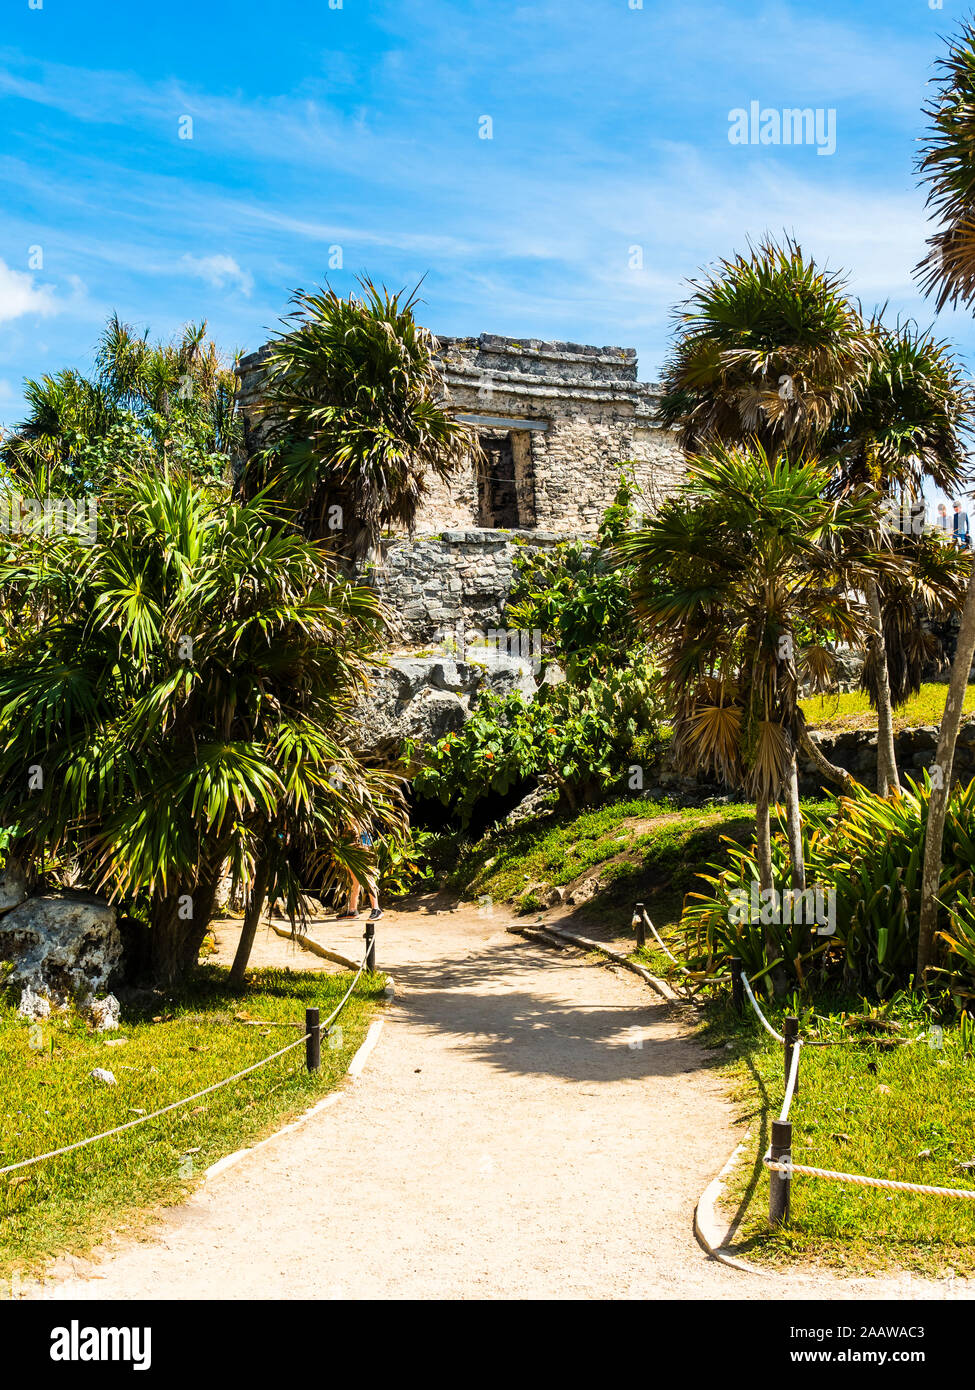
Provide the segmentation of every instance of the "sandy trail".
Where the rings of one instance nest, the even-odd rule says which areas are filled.
[[[762,1277],[733,1271],[704,1255],[691,1233],[694,1204],[741,1134],[724,1087],[708,1065],[710,1055],[689,1039],[689,1024],[627,973],[595,965],[572,949],[559,952],[505,932],[506,919],[497,909],[490,919],[465,911],[389,913],[377,931],[378,964],[394,974],[398,992],[363,1077],[339,1102],[211,1180],[180,1206],[165,1211],[143,1241],[119,1240],[88,1261],[64,1260],[30,1296],[44,1298],[370,1298],[847,1298],[944,1296],[943,1287],[905,1278],[844,1280],[831,1276]],[[317,968],[325,964],[269,934],[260,944],[259,962]],[[310,934],[358,958],[362,925],[318,923]],[[221,957],[233,951],[232,933],[219,931]]]

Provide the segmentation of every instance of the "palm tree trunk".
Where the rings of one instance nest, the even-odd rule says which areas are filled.
[[[154,986],[171,988],[180,984],[197,963],[200,949],[212,919],[220,875],[220,865],[224,856],[224,847],[220,843],[203,856],[199,866],[197,883],[180,884],[169,895],[157,894],[150,903],[148,947],[150,981]]]
[[[789,845],[792,889],[802,891],[806,888],[806,883],[802,836],[802,823],[799,794],[797,757],[794,752],[786,778],[786,798],[787,830]]]
[[[256,866],[254,879],[249,895],[241,933],[230,974],[230,983],[236,986],[243,984],[246,971],[266,897],[269,878],[269,859],[262,855]]]
[[[839,785],[844,794],[851,795],[857,783],[848,771],[830,762],[811,738],[808,729],[803,728],[800,738],[800,746],[803,752],[813,763],[824,778]]]
[[[878,727],[877,774],[877,789],[881,797],[900,790],[896,762],[893,729],[893,714],[886,646],[884,638],[879,592],[875,580],[869,579],[866,584],[866,593],[873,631],[871,642],[876,664]]]
[[[929,801],[921,889],[921,905],[916,973],[917,984],[923,983],[923,973],[933,961],[934,939],[938,917],[937,897],[940,883],[944,826],[950,789],[954,755],[975,648],[975,570],[973,570],[966,593],[944,714],[941,723],[934,767],[940,775],[934,778]]]
[[[770,827],[770,797],[761,794],[756,801],[756,860],[759,872],[759,884],[762,891],[774,890],[774,884]],[[769,964],[776,958],[779,943],[772,925],[765,929],[764,940],[766,958]],[[779,965],[769,973],[775,996],[784,994],[786,986],[785,971]]]
[[[770,890],[774,888],[770,830],[770,799],[767,794],[760,794],[756,802],[756,859],[759,872],[759,885],[762,890]]]

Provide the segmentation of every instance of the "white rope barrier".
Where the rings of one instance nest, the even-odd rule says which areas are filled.
[[[741,977],[742,983],[746,994],[755,1012],[766,1031],[777,1041],[784,1044],[785,1040],[783,1036],[776,1032],[764,1015],[757,1002],[748,979],[743,970]]]
[[[781,1123],[787,1121],[797,1082],[800,1049],[804,1045],[797,1039],[793,1043],[790,1071],[782,1108],[779,1118]]]
[[[365,967],[369,952],[368,948],[349,988],[342,1000],[329,1018],[324,1023],[319,1025],[319,1033],[323,1030],[327,1030],[338,1015],[352,993]]]
[[[975,1189],[956,1189],[843,1173],[795,1163],[772,1160],[767,1152],[763,1161],[769,1170],[789,1175],[800,1174],[864,1186],[912,1192],[924,1195],[934,1195],[975,1201]]]
[[[52,1158],[65,1155],[148,1122],[216,1091],[246,1076],[289,1052],[306,1041],[313,1033],[308,1032],[275,1052],[238,1072],[191,1095],[171,1103],[157,1110],[90,1137],[75,1142],[58,1149],[0,1168],[0,1177]],[[348,1000],[365,967],[368,952],[362,962],[349,989],[338,1006],[326,1022],[318,1025],[319,1035],[329,1027]]]
[[[661,937],[645,909],[641,913],[644,922],[649,928],[658,944],[671,961],[681,972],[695,983],[700,984],[727,983],[731,977],[727,975],[700,979],[685,967],[673,954]]]

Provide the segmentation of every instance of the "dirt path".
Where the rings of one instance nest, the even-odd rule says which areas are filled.
[[[693,1204],[729,1154],[737,1135],[733,1107],[685,1024],[634,977],[595,965],[574,951],[558,952],[505,933],[505,919],[453,912],[388,914],[378,931],[379,964],[394,974],[398,993],[363,1077],[338,1103],[208,1182],[184,1204],[167,1211],[143,1242],[120,1242],[90,1262],[72,1262],[33,1296],[53,1298],[508,1298],[857,1297],[918,1296],[919,1282],[764,1277],[738,1273],[706,1257],[692,1237]],[[319,924],[310,933],[339,950],[358,955],[361,924]],[[322,965],[272,936],[259,947],[273,964]],[[219,954],[231,952],[234,943],[224,931]]]

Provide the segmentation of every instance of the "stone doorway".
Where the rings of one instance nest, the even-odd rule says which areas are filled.
[[[535,501],[530,436],[526,430],[478,435],[482,453],[476,467],[478,518],[478,526],[502,529],[529,528],[535,526]]]

